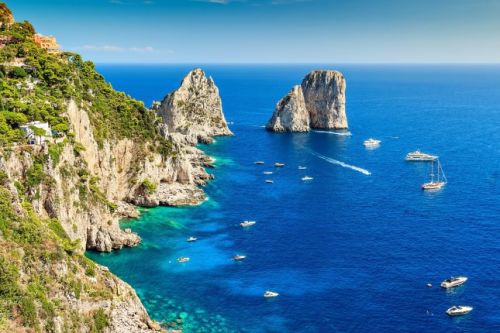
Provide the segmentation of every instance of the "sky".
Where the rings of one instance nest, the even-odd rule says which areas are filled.
[[[63,49],[79,52],[87,59],[100,63],[496,63],[500,62],[500,0],[41,0],[5,0],[18,20],[30,20],[41,34],[55,35]]]

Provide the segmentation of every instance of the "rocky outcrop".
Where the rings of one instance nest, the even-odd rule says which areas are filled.
[[[345,93],[346,85],[344,76],[339,71],[322,71],[316,70],[308,74],[302,82],[301,86],[295,86],[289,94],[279,101],[272,117],[266,126],[267,130],[278,132],[290,131],[291,132],[305,132],[310,130],[310,128],[323,129],[346,129],[348,125],[345,109]]]
[[[162,117],[167,127],[168,133],[180,133],[186,136],[186,138],[191,144],[212,142],[214,136],[222,136],[233,135],[229,129],[222,110],[222,104],[218,89],[211,77],[206,77],[204,71],[198,68],[191,71],[183,79],[179,88],[167,95],[157,109],[158,115]]]

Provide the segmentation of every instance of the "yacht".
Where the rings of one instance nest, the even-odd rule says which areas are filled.
[[[458,276],[460,277],[451,277],[445,280],[441,283],[441,287],[444,288],[451,288],[459,286],[465,283],[468,279],[469,278],[462,276]]]
[[[264,161],[255,161],[254,164],[259,165],[261,165],[265,163]]]
[[[254,221],[244,221],[240,223],[240,226],[244,228],[252,226],[256,224],[256,222]]]
[[[177,262],[181,263],[185,263],[189,261],[191,259],[188,257],[181,257],[177,259]]]
[[[442,188],[447,184],[447,180],[443,170],[439,161],[438,159],[437,162],[437,177],[435,180],[434,175],[434,160],[433,162],[432,160],[430,178],[431,176],[430,182],[425,183],[421,186],[423,191],[424,190],[438,190]]]
[[[193,242],[197,241],[197,238],[192,236],[188,238],[187,241],[188,242]]]
[[[298,166],[298,169],[301,170],[305,170],[308,168],[304,166]]]
[[[278,162],[273,165],[276,167],[282,167],[286,165],[284,163],[280,163]]]
[[[313,180],[313,177],[307,176],[305,176],[301,178],[303,180],[301,181],[306,181]]]
[[[379,146],[381,142],[381,141],[376,139],[370,138],[366,140],[363,143],[366,148],[374,148]]]
[[[473,310],[473,307],[469,306],[460,305],[458,306],[453,306],[449,308],[446,312],[449,316],[459,316],[467,314]]]
[[[416,151],[408,153],[406,156],[405,160],[408,161],[433,161],[437,159],[439,157],[437,156],[424,153],[418,150],[416,150]]]
[[[265,180],[265,182],[271,184],[275,182],[272,180]]]
[[[264,171],[263,174],[266,175],[270,175],[274,173],[271,171]]]
[[[247,258],[246,257],[245,255],[235,255],[233,258],[233,260],[237,261],[241,261]]]
[[[271,291],[267,291],[264,293],[264,297],[267,298],[273,298],[279,296],[279,293]]]

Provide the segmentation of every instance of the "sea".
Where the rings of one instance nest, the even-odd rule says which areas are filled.
[[[142,245],[107,254],[88,252],[90,258],[107,267],[135,289],[151,316],[168,329],[181,329],[185,332],[317,333],[330,332],[500,332],[500,65],[217,65],[201,65],[220,89],[224,112],[234,136],[217,138],[214,144],[199,147],[216,159],[215,168],[207,170],[216,176],[205,188],[209,199],[199,206],[189,207],[141,209],[141,218],[122,221],[122,228],[130,228],[143,238]],[[347,82],[346,105],[349,131],[314,130],[309,133],[281,134],[267,132],[264,127],[279,100],[310,71],[316,69],[334,69],[343,72]],[[150,105],[178,87],[185,74],[197,65],[100,65],[96,67],[114,87]],[[438,156],[448,182],[442,190],[432,192],[422,191],[420,186],[430,178],[430,163],[405,162],[405,154],[418,149]],[[450,290],[441,289],[440,282],[451,276],[468,276],[467,284]],[[453,305],[468,305],[474,308],[467,316],[449,317],[445,311]],[[377,149],[366,149],[362,142],[370,137],[382,141]],[[244,220],[254,220],[257,224],[244,230],[239,224]],[[279,293],[279,297],[269,299],[262,296],[267,289]],[[235,254],[246,255],[247,259],[236,263],[232,258]],[[190,257],[188,263],[177,263],[177,257]],[[196,242],[186,242],[190,235],[199,238]],[[275,162],[285,163],[283,168],[274,167]],[[314,178],[308,182],[301,179],[306,175]]]

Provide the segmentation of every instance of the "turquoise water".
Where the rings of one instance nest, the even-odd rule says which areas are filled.
[[[275,103],[314,66],[211,66],[204,67],[220,88],[225,113],[235,137],[217,139],[216,144],[201,147],[216,159],[215,178],[205,189],[210,199],[198,207],[145,209],[140,219],[122,223],[140,234],[143,239],[141,246],[108,254],[88,253],[91,258],[107,266],[136,289],[152,317],[171,327],[183,327],[186,332],[500,332],[500,284],[498,277],[500,268],[500,66],[332,66],[343,71],[347,79],[347,108],[352,136],[319,131],[303,134],[271,134],[262,128],[272,112]],[[177,86],[191,66],[99,66],[100,71],[118,88],[149,104]],[[405,154],[418,148],[439,155],[449,183],[441,192],[423,193],[419,186],[427,180],[428,164],[404,162]],[[469,276],[467,284],[449,292],[439,289],[439,283],[451,275]],[[472,314],[458,318],[449,318],[444,311],[454,303],[474,306]],[[379,149],[366,150],[361,143],[370,136],[383,140]],[[244,219],[257,220],[257,225],[244,231],[237,225]],[[269,300],[261,296],[267,288],[279,292],[281,297]],[[230,259],[237,253],[248,256],[242,263]],[[182,256],[191,257],[190,263],[178,264],[175,259]],[[277,161],[285,163],[285,168],[276,169],[271,165]],[[305,174],[315,178],[309,182],[300,181]],[[200,239],[193,243],[185,242],[190,235]],[[264,166],[254,165],[255,160],[266,161]],[[273,176],[262,175],[265,170],[274,171]],[[306,171],[297,170],[298,165],[308,166]],[[264,179],[274,179],[274,184],[265,184]]]

